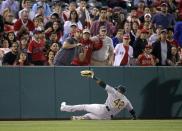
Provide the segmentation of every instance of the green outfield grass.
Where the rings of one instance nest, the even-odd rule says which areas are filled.
[[[59,121],[0,121],[0,131],[182,131],[182,120],[106,120],[88,121],[84,120],[78,121],[64,120],[66,121],[61,120]]]

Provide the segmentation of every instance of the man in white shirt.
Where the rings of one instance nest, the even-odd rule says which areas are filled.
[[[92,39],[93,41],[102,40],[103,44],[102,48],[98,50],[93,52],[92,55],[91,65],[96,66],[112,66],[113,63],[114,51],[113,43],[111,38],[107,36],[107,28],[105,26],[101,26],[99,30],[99,34],[96,36],[92,37]]]
[[[123,66],[130,65],[130,59],[133,58],[133,47],[129,45],[130,40],[130,36],[127,34],[126,33],[123,37],[123,43],[117,44],[114,50],[114,57],[115,55],[114,60],[114,64],[112,65],[117,66]]]

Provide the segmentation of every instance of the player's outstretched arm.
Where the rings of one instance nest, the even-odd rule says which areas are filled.
[[[96,83],[103,88],[106,88],[106,83],[98,78],[94,75],[93,79],[96,80]]]
[[[98,78],[96,76],[94,72],[95,71],[89,70],[82,70],[80,73],[82,77],[93,78],[91,79],[96,80],[96,83],[103,88],[106,88],[106,83]]]

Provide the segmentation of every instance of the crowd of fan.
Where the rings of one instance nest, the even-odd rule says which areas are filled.
[[[72,66],[178,66],[182,65],[182,0],[135,0],[131,1],[125,0],[46,0],[23,0],[19,1],[15,0],[5,0],[0,2],[0,65],[3,66]]]

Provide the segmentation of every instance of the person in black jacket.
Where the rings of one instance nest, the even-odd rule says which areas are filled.
[[[15,42],[13,43],[11,49],[12,47],[12,50],[4,55],[3,58],[2,65],[14,65],[18,56],[18,44],[19,43]]]
[[[168,30],[164,29],[162,31],[161,29],[160,39],[157,41],[153,43],[153,49],[152,53],[156,58],[156,62],[157,64],[155,65],[160,66],[167,66],[169,65],[168,61],[171,57],[171,47],[172,47],[167,41],[167,31]]]
[[[142,53],[145,48],[145,46],[149,43],[147,42],[148,32],[149,34],[148,30],[144,29],[142,29],[141,32],[141,34],[139,38],[138,37],[134,43],[133,50],[134,48],[134,58],[138,58],[138,56]]]

